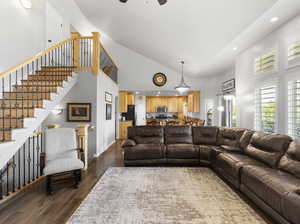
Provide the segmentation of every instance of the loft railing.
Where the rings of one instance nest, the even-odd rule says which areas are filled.
[[[101,42],[99,43],[100,55],[100,69],[115,82],[118,83],[118,68],[116,64],[108,52],[106,51]]]
[[[41,170],[40,155],[44,150],[44,137],[43,132],[38,132],[34,133],[23,145],[17,152],[13,157],[0,171],[0,200],[8,197],[14,193],[19,191],[27,185],[32,183],[40,179],[42,175]]]

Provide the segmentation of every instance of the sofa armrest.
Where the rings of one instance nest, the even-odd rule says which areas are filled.
[[[135,141],[134,141],[130,139],[126,139],[128,140],[124,140],[121,145],[122,148],[127,147],[134,147],[136,145]]]
[[[242,153],[244,152],[242,148],[239,147],[224,145],[219,146],[221,147],[223,151],[228,152],[238,153]]]

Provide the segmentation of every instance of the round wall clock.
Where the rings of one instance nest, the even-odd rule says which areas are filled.
[[[157,86],[161,87],[165,85],[167,81],[167,78],[165,74],[161,73],[156,73],[153,77],[153,83]]]

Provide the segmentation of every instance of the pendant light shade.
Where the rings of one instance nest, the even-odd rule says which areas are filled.
[[[184,80],[184,76],[183,71],[184,61],[181,61],[182,67],[182,72],[181,81],[179,85],[175,87],[175,91],[176,90],[181,94],[182,94],[190,90],[191,87],[186,84]]]

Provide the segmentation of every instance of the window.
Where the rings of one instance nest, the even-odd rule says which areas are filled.
[[[261,131],[268,133],[272,133],[276,131],[276,86],[274,85],[273,85],[261,88],[255,90],[255,129]]]
[[[300,41],[296,42],[291,45],[290,46],[288,50],[288,66],[291,67],[295,66],[300,65]]]
[[[272,51],[266,54],[256,58],[255,61],[255,73],[258,73],[271,72],[275,70],[276,70],[276,52],[277,51],[273,50]]]
[[[296,138],[300,138],[300,80],[296,80],[294,81],[290,81],[288,84],[288,134]]]

